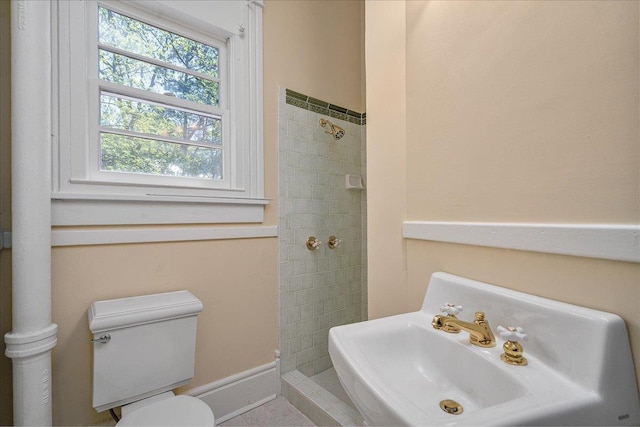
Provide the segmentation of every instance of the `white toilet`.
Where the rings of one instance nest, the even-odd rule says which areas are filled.
[[[197,315],[203,308],[202,302],[188,291],[173,292],[93,302],[88,312],[89,326],[93,336],[93,407],[99,412],[122,405],[122,417],[117,426],[215,426],[214,416],[209,406],[199,399],[183,395],[175,396],[171,390],[188,383],[194,374],[196,330]]]

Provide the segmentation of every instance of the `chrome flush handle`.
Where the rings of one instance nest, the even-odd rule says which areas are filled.
[[[104,334],[98,338],[92,339],[91,342],[94,343],[103,343],[101,344],[108,343],[111,339],[111,338],[110,334]]]

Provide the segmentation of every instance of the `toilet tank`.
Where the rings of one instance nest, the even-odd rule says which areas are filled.
[[[203,309],[202,302],[187,290],[165,293],[99,301],[93,302],[88,311],[89,326],[95,341],[107,335],[109,342],[93,342],[93,406],[98,412],[149,397],[188,383],[194,374],[197,314]]]

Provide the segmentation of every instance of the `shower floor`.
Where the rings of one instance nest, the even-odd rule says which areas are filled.
[[[310,379],[331,393],[343,402],[350,406],[355,410],[357,410],[355,406],[344,390],[338,379],[337,374],[333,367],[311,377]]]

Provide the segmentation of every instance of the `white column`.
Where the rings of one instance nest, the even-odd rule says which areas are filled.
[[[51,396],[51,351],[56,344],[57,325],[51,323],[51,94],[51,2],[28,0],[11,0],[11,48],[12,80],[11,84],[12,170],[12,331],[5,335],[6,354],[13,362],[14,425],[52,425]]]

